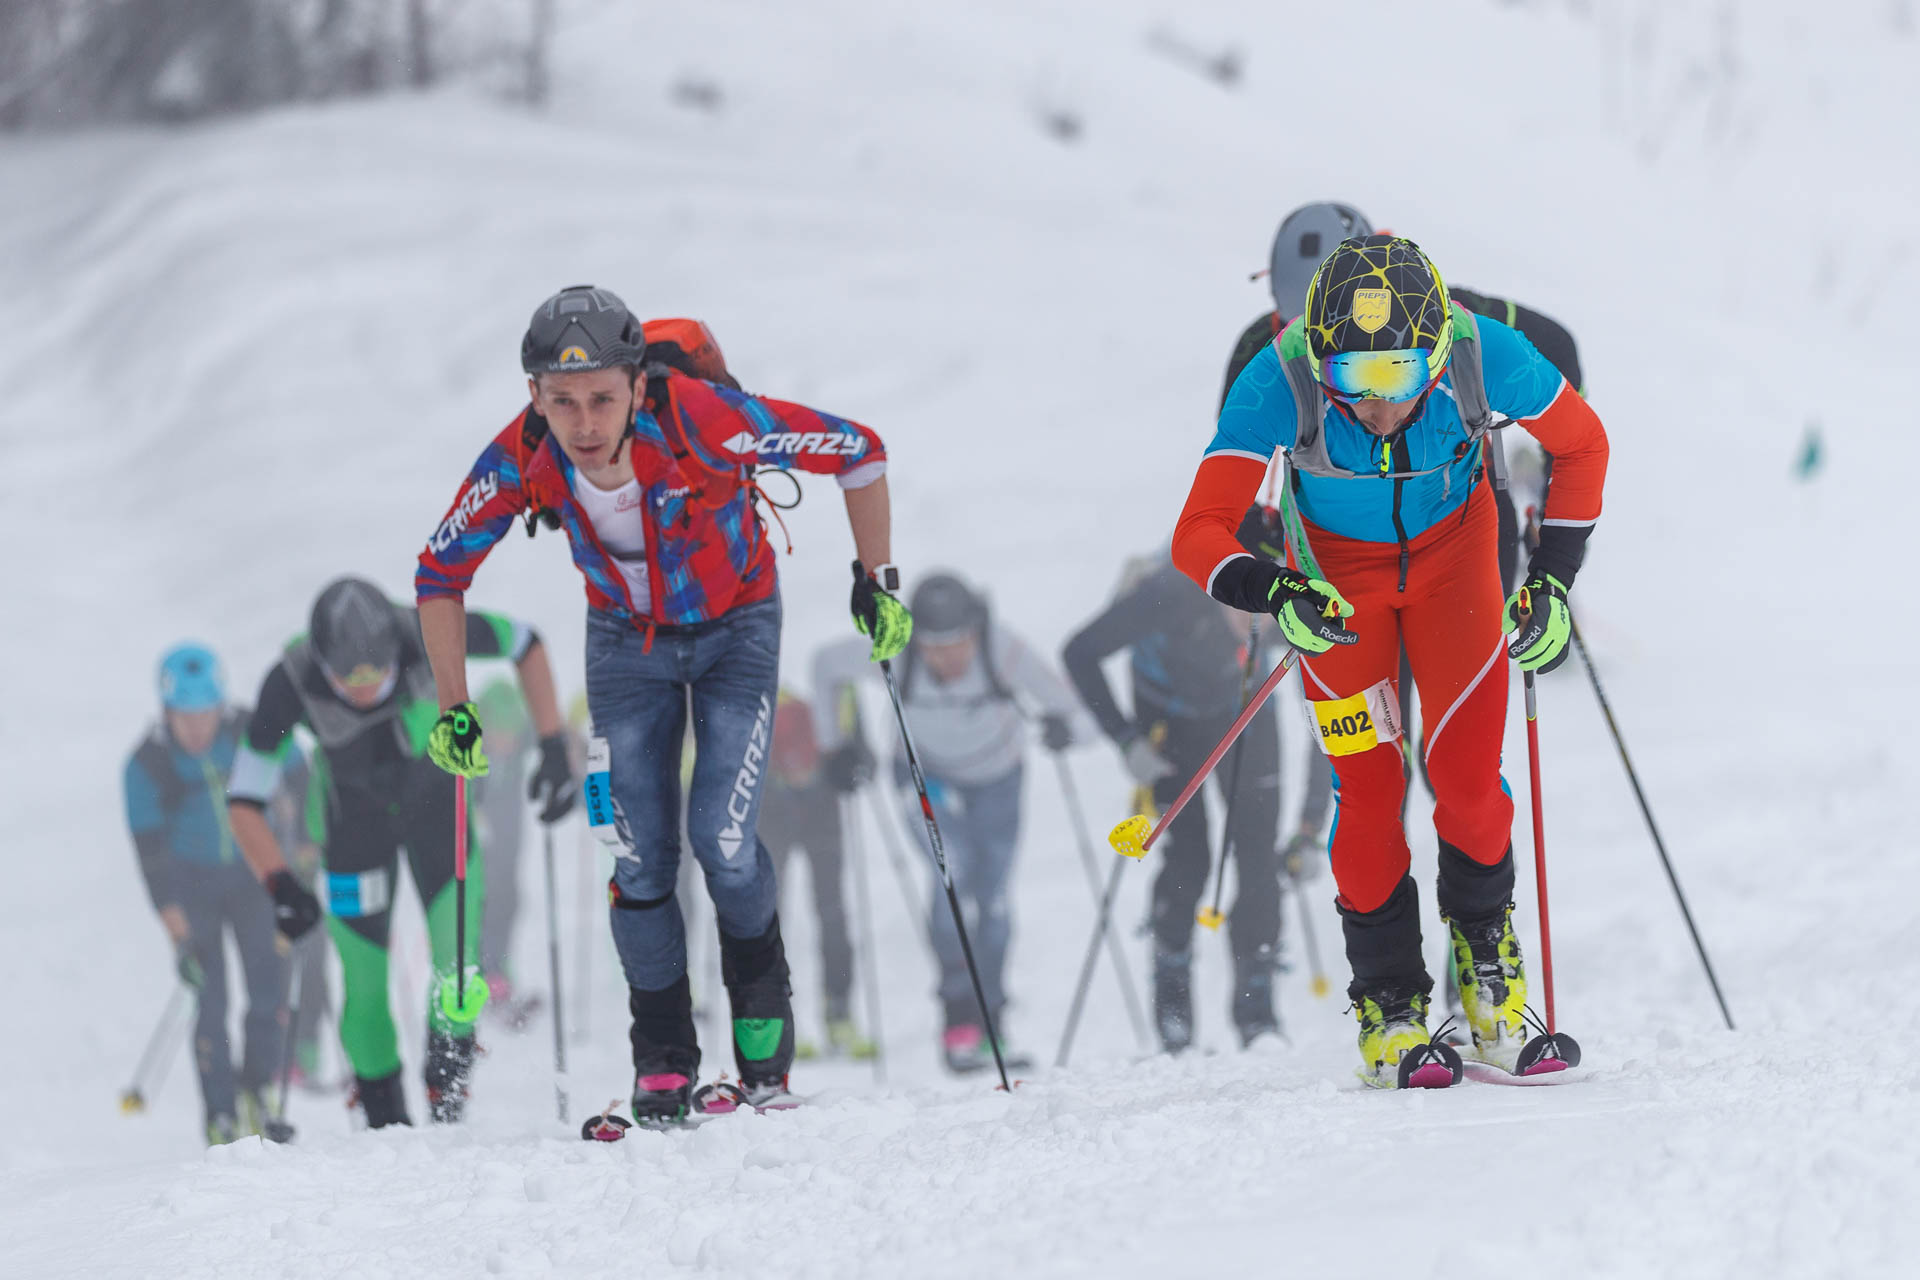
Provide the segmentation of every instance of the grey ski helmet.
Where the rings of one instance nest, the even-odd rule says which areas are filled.
[[[1339,243],[1350,238],[1372,235],[1374,230],[1364,215],[1352,207],[1338,202],[1316,202],[1297,207],[1282,220],[1271,248],[1268,280],[1278,314],[1287,321],[1303,314],[1307,289],[1318,267]]]
[[[955,575],[945,572],[935,572],[922,579],[915,588],[910,601],[910,610],[914,619],[914,641],[921,643],[939,645],[953,643],[977,632],[984,623],[986,610],[980,597]]]
[[[396,609],[381,590],[363,578],[343,577],[328,585],[315,600],[309,622],[309,643],[312,652],[334,681],[352,688],[381,685],[397,666],[402,650],[402,636]]]
[[[646,346],[641,323],[632,315],[622,300],[609,290],[585,285],[566,287],[542,303],[532,316],[521,346],[522,369],[530,375],[641,366]]]

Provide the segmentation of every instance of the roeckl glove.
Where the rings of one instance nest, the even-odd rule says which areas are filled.
[[[1358,637],[1345,626],[1345,619],[1353,615],[1354,609],[1329,582],[1274,566],[1275,576],[1267,597],[1269,607],[1276,619],[1283,637],[1289,644],[1305,653],[1324,653],[1336,646],[1357,643]]]
[[[869,659],[876,662],[890,660],[905,649],[912,636],[913,619],[910,610],[889,591],[898,589],[898,574],[888,566],[882,566],[890,578],[884,585],[866,572],[858,560],[852,563],[854,580],[851,597],[851,609],[857,630],[873,641]]]
[[[444,712],[432,728],[428,739],[427,752],[432,762],[446,772],[469,779],[487,775],[489,765],[483,747],[481,724],[473,703],[468,700]]]
[[[1551,574],[1535,573],[1506,602],[1503,621],[1503,631],[1517,634],[1508,651],[1525,672],[1542,674],[1553,671],[1565,660],[1571,632],[1571,617],[1567,602],[1567,586]]]

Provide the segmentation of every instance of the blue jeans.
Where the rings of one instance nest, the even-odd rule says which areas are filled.
[[[610,911],[613,935],[629,987],[644,992],[663,992],[686,976],[686,928],[674,891],[681,856],[680,819],[683,738],[691,703],[696,759],[688,792],[687,830],[692,852],[705,876],[723,940],[761,938],[775,922],[777,891],[772,861],[755,833],[777,693],[781,606],[778,596],[738,608],[710,622],[658,629],[648,652],[645,635],[629,622],[590,611],[586,647],[587,696],[595,732],[609,742],[611,792],[634,842],[616,858],[614,880],[621,901]]]
[[[963,910],[968,917],[968,933],[989,1010],[997,1024],[1005,1001],[1004,970],[1011,929],[1008,887],[1018,842],[1024,768],[1018,765],[1000,778],[983,784],[958,784],[931,777],[927,779],[949,869]],[[930,933],[940,969],[939,992],[948,1026],[979,1023],[978,1002],[968,975],[956,925],[936,866],[930,906]],[[931,861],[932,851],[916,795],[906,793],[906,820]]]

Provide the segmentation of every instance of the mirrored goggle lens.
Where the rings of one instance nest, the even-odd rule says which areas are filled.
[[[1429,367],[1433,352],[1425,347],[1390,351],[1341,353],[1323,359],[1319,379],[1330,393],[1343,400],[1379,399],[1394,402],[1403,402],[1416,398],[1436,380]]]
[[[389,692],[397,681],[397,668],[393,666],[376,666],[370,663],[361,663],[343,677],[322,662],[321,668],[328,681],[344,696],[350,693],[364,693],[378,690],[382,697]]]

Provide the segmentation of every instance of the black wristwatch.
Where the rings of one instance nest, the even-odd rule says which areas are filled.
[[[876,567],[870,575],[880,588],[890,593],[897,593],[900,588],[900,576],[897,567],[890,562]]]

